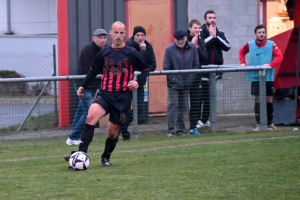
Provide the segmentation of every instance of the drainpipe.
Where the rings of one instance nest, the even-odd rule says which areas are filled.
[[[15,34],[11,31],[11,11],[10,0],[5,1],[7,2],[7,32],[4,34],[9,35],[11,35]]]

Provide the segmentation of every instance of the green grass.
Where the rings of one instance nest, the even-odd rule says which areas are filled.
[[[89,155],[91,159],[91,164],[89,169],[85,171],[74,171],[67,169],[67,164],[62,157],[77,148],[65,146],[65,137],[23,140],[19,141],[0,141],[0,199],[139,199],[263,199],[300,199],[300,147],[300,132],[292,131],[278,131],[274,132],[217,133],[204,134],[199,137],[185,136],[170,139],[166,137],[165,132],[147,133],[140,133],[138,141],[133,140],[124,142],[120,141],[111,159],[113,166],[101,169],[98,165],[104,145],[105,135],[97,133],[89,149]]]

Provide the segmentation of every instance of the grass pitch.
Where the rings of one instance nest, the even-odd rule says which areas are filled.
[[[62,137],[12,141],[0,141],[0,199],[123,199],[244,199],[300,199],[300,193],[300,136],[300,131],[275,131],[273,132],[214,133],[203,134],[199,137],[191,136],[183,136],[169,139],[164,132],[140,133],[138,141],[133,140],[124,142],[120,141],[111,158],[113,166],[105,168],[98,167],[106,136],[102,134],[96,134],[88,153],[91,159],[91,165],[87,171],[73,171],[67,168],[68,164],[63,160],[63,156],[78,148],[65,145],[66,138]]]

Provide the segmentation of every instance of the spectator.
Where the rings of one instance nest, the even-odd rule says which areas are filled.
[[[152,46],[146,39],[146,33],[145,29],[141,26],[136,26],[133,31],[133,35],[126,43],[127,45],[135,48],[139,53],[143,59],[144,61],[148,66],[150,70],[151,71],[155,71],[156,67],[156,61],[154,51]],[[145,115],[144,111],[147,106],[144,101],[144,85],[141,85],[137,90],[137,94],[138,114],[138,118],[139,122],[143,122],[146,120],[144,116]],[[128,132],[128,128],[129,124],[133,121],[133,110],[131,110],[128,118],[128,122],[123,126],[120,129],[120,133],[122,134],[123,140],[123,141],[130,140],[131,136],[129,130]]]
[[[82,131],[83,131],[86,119],[90,105],[91,105],[97,89],[100,85],[100,79],[95,79],[88,88],[84,90],[84,95],[82,99],[80,99],[77,108],[72,124],[72,130],[67,139],[66,144],[69,145],[78,145],[81,143],[80,136]],[[107,32],[103,29],[96,29],[93,34],[92,41],[85,45],[81,51],[79,59],[79,63],[78,68],[76,74],[81,75],[87,74],[92,64],[93,60],[100,50],[106,45],[107,41]],[[82,80],[77,80],[74,84],[75,91],[77,92],[78,89]]]
[[[207,10],[204,15],[205,24],[201,26],[200,34],[201,38],[205,40],[207,55],[207,63],[200,63],[203,64],[208,64],[223,65],[223,55],[222,51],[228,51],[231,47],[231,46],[223,31],[219,30],[216,26],[216,13],[212,10]],[[206,126],[210,127],[209,117],[210,115],[210,91],[209,74],[202,74],[203,78],[202,77],[202,82],[201,102],[203,103],[202,118],[198,122],[198,127]],[[222,74],[217,74],[216,78],[217,80],[222,78]]]
[[[167,136],[170,137],[183,135],[185,131],[185,125],[184,120],[185,114],[187,110],[187,101],[189,89],[191,86],[195,78],[195,74],[167,74],[168,99],[167,108],[167,113],[168,129]],[[187,35],[186,31],[180,30],[174,32],[174,42],[166,47],[163,63],[163,70],[176,70],[199,69],[199,60],[197,50],[195,44],[187,41]]]
[[[282,53],[274,42],[266,39],[266,28],[262,25],[257,25],[254,30],[256,38],[255,40],[252,40],[245,44],[239,51],[239,55],[240,63],[241,67],[250,66],[271,66],[272,69],[266,71],[266,82],[267,104],[267,122],[269,126],[270,130],[278,130],[273,123],[273,106],[274,82],[274,67],[280,63],[283,59]],[[260,113],[259,90],[259,80],[258,71],[251,71],[247,73],[247,80],[251,82],[251,95],[255,95],[255,105],[254,107],[255,117],[257,124],[254,130],[257,131],[259,130],[260,118]],[[246,63],[245,54],[249,53],[248,63]]]
[[[190,129],[189,134],[192,135],[200,135],[200,134],[197,129],[198,120],[200,119],[201,113],[201,100],[200,102],[201,94],[201,74],[198,73],[194,82],[193,82],[189,92],[190,104],[190,114],[189,112]],[[201,25],[200,21],[196,19],[192,19],[189,23],[187,33],[188,31],[187,40],[190,42],[194,43],[196,46],[198,52],[199,60],[199,68],[201,68],[201,64],[203,63],[207,63],[207,54],[205,45],[204,41],[200,36],[200,29]]]

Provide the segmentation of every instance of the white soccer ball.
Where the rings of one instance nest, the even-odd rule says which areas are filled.
[[[87,153],[80,151],[78,151],[74,153],[70,156],[69,163],[70,167],[74,170],[78,171],[79,170],[84,170],[88,169],[88,168],[90,164],[90,159]]]

